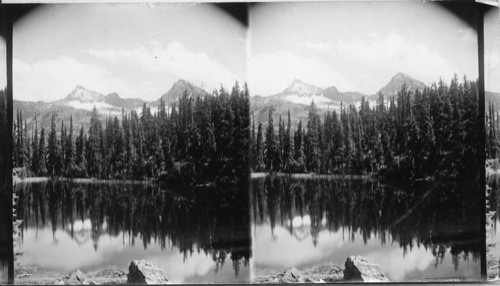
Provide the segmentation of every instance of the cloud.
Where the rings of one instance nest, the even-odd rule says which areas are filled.
[[[105,233],[100,236],[98,250],[94,249],[90,231],[90,222],[86,221],[83,225],[87,228],[83,236],[83,241],[76,242],[67,231],[57,230],[54,236],[50,227],[41,228],[37,230],[30,228],[25,230],[22,248],[25,254],[25,263],[32,265],[37,265],[43,268],[54,269],[68,272],[80,269],[84,271],[87,267],[93,269],[107,265],[115,265],[121,268],[128,265],[133,259],[143,259],[157,263],[161,269],[168,270],[168,277],[175,283],[182,283],[187,278],[194,276],[204,276],[215,270],[215,263],[211,257],[201,253],[195,252],[184,260],[184,255],[176,248],[161,250],[160,246],[154,243],[149,245],[147,250],[143,249],[142,243],[137,243],[134,248],[129,245],[130,237],[122,233],[114,236]],[[137,236],[135,240],[141,240]]]
[[[6,51],[6,46],[5,42],[1,37],[0,39],[0,89],[1,89],[5,88],[7,84],[7,80]]]
[[[209,257],[202,252],[200,253],[194,252],[184,260],[184,255],[177,251],[171,251],[167,257],[164,252],[160,255],[148,257],[151,261],[155,261],[162,269],[168,269],[169,279],[174,283],[185,283],[187,278],[195,276],[205,276],[211,271],[215,271],[215,262]]]
[[[99,240],[99,246],[97,250],[94,250],[92,241],[90,238],[90,231],[85,232],[85,240],[83,244],[79,245],[67,232],[58,230],[54,235],[50,227],[46,227],[36,230],[30,227],[29,231],[25,231],[24,235],[22,248],[26,255],[26,263],[32,265],[39,265],[51,269],[58,269],[62,271],[71,271],[91,265],[99,265],[109,257],[121,252],[125,248],[121,242],[121,237],[110,237],[104,234]]]
[[[249,86],[250,92],[254,95],[258,94],[265,96],[277,93],[284,89],[295,79],[300,79],[308,83],[316,85],[324,88],[333,85],[342,90],[351,89],[352,85],[339,73],[335,71],[335,68],[315,58],[301,56],[287,51],[277,51],[277,52],[261,54],[251,57],[249,63]]]
[[[473,44],[477,45],[477,34],[475,30],[471,28],[459,28],[457,31],[458,34],[460,38],[464,43],[469,44]]]
[[[343,66],[350,65],[351,76],[356,76],[359,80],[360,84],[356,89],[362,92],[369,93],[374,93],[384,84],[386,80],[398,72],[404,72],[428,84],[439,79],[441,77],[446,80],[451,78],[455,73],[460,74],[466,74],[470,77],[476,77],[478,74],[470,74],[470,71],[461,71],[438,52],[432,50],[420,43],[415,43],[405,39],[397,33],[392,32],[382,37],[376,34],[371,34],[366,38],[357,38],[350,41],[339,40],[334,42],[316,43],[305,43],[301,45],[310,51],[324,54],[337,62],[342,62]],[[471,31],[463,29],[462,34],[463,39],[472,40]],[[353,71],[353,67],[358,69]],[[379,81],[383,78],[384,82]]]
[[[392,281],[403,281],[408,273],[411,273],[417,271],[423,271],[433,264],[435,260],[430,250],[420,247],[421,248],[416,248],[403,255],[403,249],[399,248],[380,251],[381,250],[376,250],[367,254],[367,258],[368,256],[378,263],[388,276],[391,277]]]
[[[213,88],[219,87],[221,83],[228,88],[233,85],[236,80],[243,80],[237,78],[232,71],[219,62],[212,59],[205,53],[198,53],[187,50],[180,42],[174,41],[165,47],[164,45],[156,41],[152,41],[147,45],[140,45],[130,49],[112,49],[98,50],[92,49],[88,50],[89,54],[97,58],[111,62],[127,65],[131,67],[139,68],[150,73],[167,73],[174,76],[177,79],[186,79],[209,90]]]
[[[485,50],[485,88],[487,91],[500,92],[500,55],[497,51]]]
[[[21,100],[39,101],[37,100],[50,101],[60,99],[67,95],[78,84],[103,93],[107,93],[115,91],[121,94],[127,93],[131,88],[108,71],[99,66],[83,63],[73,58],[64,56],[51,60],[40,61],[32,63],[13,58],[13,81],[14,99]]]

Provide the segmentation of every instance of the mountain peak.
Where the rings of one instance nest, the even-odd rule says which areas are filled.
[[[322,93],[322,89],[313,85],[306,83],[301,80],[297,79],[296,79],[281,93],[283,94],[287,94],[306,95],[304,94],[312,95],[316,95]]]
[[[192,85],[192,83],[188,82],[189,81],[183,79],[179,79],[179,80],[175,82],[173,86],[185,86]]]
[[[114,100],[121,99],[121,98],[116,92],[112,92],[114,93],[111,93],[105,96],[106,100]]]
[[[298,79],[294,79],[291,84],[291,85],[298,84],[305,84],[302,80]]]
[[[100,101],[103,101],[104,97],[103,95],[94,91],[87,89],[81,85],[77,85],[65,98],[65,100],[70,101],[76,101],[84,103]]]
[[[395,75],[391,78],[391,79],[379,92],[385,94],[383,95],[390,96],[396,94],[400,89],[403,84],[406,84],[407,88],[411,90],[411,91],[415,91],[417,88],[421,90],[425,88],[426,86],[425,84],[417,80],[402,72],[399,72]]]
[[[75,88],[74,87],[73,91],[79,90],[83,90],[87,89],[83,86],[79,84],[77,84]]]
[[[196,86],[190,82],[186,80],[182,79],[179,79],[178,81],[174,83],[170,89],[166,93],[161,96],[165,102],[166,103],[168,103],[173,102],[181,97],[184,93],[186,91],[189,95],[194,97],[199,96],[204,96],[208,93],[207,92],[201,88]]]
[[[410,76],[402,72],[398,72],[395,76],[392,77],[392,79],[411,79],[413,80]]]

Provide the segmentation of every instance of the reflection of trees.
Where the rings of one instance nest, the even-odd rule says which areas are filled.
[[[471,253],[473,259],[478,260],[480,253],[480,217],[481,211],[479,199],[471,190],[478,189],[471,183],[452,184],[424,183],[408,186],[383,185],[378,182],[366,180],[296,179],[285,177],[267,177],[253,180],[252,185],[253,210],[259,212],[254,215],[257,225],[270,222],[271,228],[275,228],[276,218],[281,218],[281,226],[289,229],[291,234],[299,230],[292,227],[291,222],[294,217],[309,214],[311,221],[309,228],[313,242],[316,246],[319,233],[324,228],[332,232],[343,231],[347,233],[345,239],[354,241],[356,232],[360,234],[365,244],[372,236],[378,238],[384,245],[387,241],[399,243],[405,254],[415,246],[431,249],[436,259],[436,264],[442,262],[445,252],[449,248],[456,268],[461,254],[466,261]]]
[[[139,239],[145,249],[153,243],[160,245],[162,250],[171,247],[179,249],[186,259],[194,252],[202,252],[213,257],[217,268],[221,268],[229,254],[236,276],[242,264],[247,265],[251,253],[249,205],[246,187],[236,188],[217,188],[213,187],[199,188],[192,194],[184,196],[172,189],[155,185],[95,184],[75,184],[67,182],[49,182],[45,183],[24,184],[19,190],[19,215],[25,219],[24,228],[46,224],[44,216],[49,215],[53,233],[58,229],[64,229],[76,240],[73,226],[76,220],[90,220],[91,224],[90,234],[95,250],[99,245],[99,239],[105,233],[113,236],[124,235],[124,242],[134,246]]]

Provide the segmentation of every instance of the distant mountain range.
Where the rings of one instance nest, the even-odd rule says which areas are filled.
[[[280,93],[269,96],[255,96],[251,97],[251,105],[255,122],[267,123],[269,110],[275,108],[274,119],[275,121],[279,120],[279,115],[285,120],[289,109],[291,114],[292,123],[295,127],[301,118],[304,123],[307,121],[310,103],[314,101],[320,113],[326,112],[327,109],[339,111],[341,103],[347,104],[352,103],[358,105],[363,96],[374,104],[378,96],[378,92],[372,95],[363,94],[358,92],[342,92],[333,86],[323,89],[296,79]],[[427,86],[419,81],[403,73],[398,73],[390,79],[391,80],[378,91],[386,96],[394,96],[405,82],[409,90],[423,89]]]
[[[67,95],[63,99],[49,102],[38,101],[36,102],[14,100],[13,104],[14,112],[21,111],[24,117],[28,122],[28,130],[34,125],[34,118],[36,113],[39,127],[42,126],[46,129],[50,128],[52,114],[56,113],[57,119],[58,131],[62,120],[68,124],[71,115],[73,119],[74,128],[80,128],[82,124],[87,131],[90,122],[91,112],[95,106],[101,116],[117,116],[121,118],[122,108],[127,112],[134,110],[140,111],[144,103],[148,104],[155,111],[162,97],[167,105],[178,100],[186,90],[190,96],[204,96],[209,93],[185,80],[178,80],[168,91],[155,101],[149,102],[137,98],[129,99],[122,98],[116,93],[112,93],[105,95],[78,85]]]
[[[168,104],[177,101],[186,90],[189,96],[205,96],[209,94],[204,90],[185,80],[180,79],[170,89],[156,100],[149,102],[137,98],[131,99],[121,98],[116,92],[105,95],[78,85],[67,95],[63,99],[50,102],[39,101],[35,102],[14,100],[14,112],[19,109],[28,121],[28,129],[34,125],[34,115],[37,114],[38,124],[46,129],[50,128],[51,116],[54,112],[57,116],[58,131],[62,120],[68,122],[73,115],[74,129],[80,128],[83,124],[85,131],[89,126],[91,113],[94,106],[96,107],[103,118],[109,115],[121,117],[122,108],[127,112],[134,110],[140,112],[144,103],[148,104],[155,113],[161,98]],[[425,88],[425,84],[403,73],[398,73],[392,77],[388,83],[381,88],[377,93],[370,95],[357,92],[343,92],[332,86],[323,89],[296,79],[280,93],[267,96],[254,95],[250,99],[251,109],[256,124],[259,120],[266,126],[268,119],[268,113],[271,108],[275,108],[274,119],[276,123],[280,115],[286,120],[288,109],[291,113],[292,123],[295,127],[301,119],[306,124],[310,103],[314,101],[321,115],[328,110],[339,110],[341,103],[359,105],[361,98],[365,97],[371,105],[375,104],[379,92],[387,96],[395,95],[404,83],[412,91]],[[486,102],[491,101],[500,107],[500,93],[486,92]]]

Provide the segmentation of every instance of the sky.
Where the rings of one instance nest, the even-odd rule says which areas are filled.
[[[357,91],[367,94],[374,94],[381,88],[398,72],[402,72],[426,84],[442,79],[449,82],[455,73],[461,78],[464,75],[474,79],[478,77],[477,36],[475,29],[434,3],[408,2],[318,2],[314,3],[269,3],[254,5],[250,11],[250,43],[249,86],[252,94],[266,96],[281,92],[295,79],[299,79],[322,88],[334,86],[341,91]]]
[[[49,101],[61,99],[71,92],[77,85],[105,94],[116,92],[123,98],[139,98],[150,101],[156,100],[163,94],[179,79],[184,79],[209,91],[218,88],[222,84],[229,89],[237,79],[241,83],[246,81],[246,38],[247,28],[215,6],[208,4],[184,4],[68,4],[46,5],[30,13],[14,25],[13,40],[13,73],[14,99],[36,101],[40,100]]]
[[[2,89],[6,87],[7,83],[7,76],[6,71],[7,73],[6,58],[6,43],[4,38],[0,36],[0,89]]]
[[[485,63],[485,91],[500,92],[500,11],[497,7],[489,11],[485,16],[484,21],[484,39],[485,43],[484,47]]]

